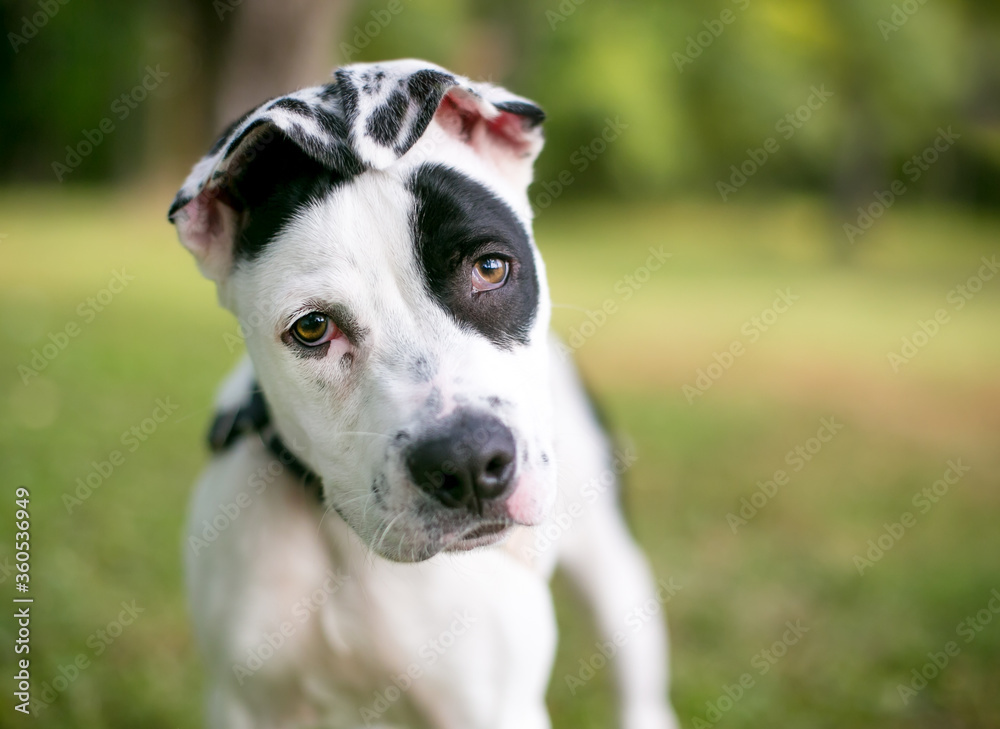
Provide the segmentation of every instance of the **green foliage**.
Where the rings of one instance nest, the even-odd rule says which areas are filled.
[[[540,161],[537,180],[551,182],[567,171],[574,179],[565,192],[570,197],[596,193],[636,197],[681,190],[717,196],[717,184],[773,136],[781,146],[753,176],[750,195],[776,188],[821,190],[833,194],[849,210],[899,175],[900,166],[934,140],[938,126],[954,125],[964,136],[961,144],[919,187],[919,192],[995,205],[1000,184],[1000,127],[995,102],[1000,93],[1000,22],[995,4],[965,0],[709,0],[596,2],[592,0],[558,0],[473,3],[467,0],[401,1],[401,10],[371,33],[373,16],[386,16],[387,0],[357,2],[333,44],[344,62],[420,56],[467,74],[499,81],[541,102],[549,113],[547,150]],[[214,69],[225,48],[225,35],[240,11],[238,4],[220,21],[206,4],[51,3],[59,10],[29,42],[0,56],[0,173],[10,179],[53,180],[50,165],[106,114],[109,102],[133,85],[145,64],[161,60],[186,71],[172,78],[171,98],[194,108],[195,114],[177,114],[199,135],[216,76]],[[147,148],[163,145],[163,135],[187,157],[196,146],[149,118],[159,112],[143,107],[140,122],[111,137],[71,179],[120,179],[134,172]],[[814,86],[827,88],[834,96],[786,138],[776,131],[778,123],[806,103]],[[3,6],[4,28],[15,35],[38,8],[38,1],[20,0]],[[603,133],[609,121],[619,119],[628,129],[591,160],[579,155]]]

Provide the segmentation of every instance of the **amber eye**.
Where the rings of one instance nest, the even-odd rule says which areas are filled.
[[[311,312],[295,321],[290,331],[297,341],[307,346],[317,346],[333,339],[337,333],[336,327],[327,315],[317,312]]]
[[[475,291],[485,291],[498,288],[504,284],[508,276],[509,270],[509,264],[507,260],[494,256],[485,256],[474,263],[472,274],[472,284]]]

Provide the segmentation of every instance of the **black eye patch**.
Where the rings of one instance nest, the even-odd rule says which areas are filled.
[[[460,323],[477,331],[498,346],[509,349],[517,343],[526,344],[538,309],[539,287],[532,249],[526,230],[509,206],[482,185],[457,171],[441,165],[420,166],[408,185],[416,200],[412,223],[418,255],[430,291],[442,306]],[[488,291],[475,293],[471,286],[471,269],[477,258],[494,253],[510,261],[510,271],[504,286]]]

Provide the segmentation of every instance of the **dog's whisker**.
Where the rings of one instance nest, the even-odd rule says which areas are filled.
[[[367,436],[379,437],[389,439],[391,436],[387,434],[381,433],[362,431],[341,431],[336,434],[342,436],[360,435]]]
[[[361,494],[342,502],[339,502],[337,506],[341,508],[353,503],[362,499],[370,499],[374,495],[370,493],[361,493]],[[318,525],[317,531],[319,532],[322,528],[323,522],[329,514],[331,512],[337,512],[333,505],[331,505],[324,510]],[[364,510],[367,511],[367,503]]]
[[[377,553],[381,548],[382,544],[395,522],[404,515],[404,512],[400,512],[388,522],[374,549]]]
[[[362,511],[362,522],[366,519],[367,515],[367,511],[370,504],[375,497],[375,494],[373,490],[368,496]]]
[[[341,502],[338,505],[342,507],[346,506],[362,499],[371,498],[372,494],[370,493],[362,493],[359,495]]]
[[[326,508],[325,507],[323,514],[322,514],[317,527],[317,533],[321,533],[323,522],[327,516],[331,512],[336,510],[331,506]]]

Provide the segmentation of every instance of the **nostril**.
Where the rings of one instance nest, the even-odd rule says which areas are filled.
[[[484,461],[480,471],[475,476],[475,490],[478,497],[485,499],[494,499],[502,495],[506,490],[512,479],[514,457],[511,451],[505,449],[488,456]]]
[[[436,497],[451,506],[456,506],[460,505],[466,501],[468,497],[468,490],[459,476],[453,473],[443,473],[439,479]]]
[[[495,478],[501,478],[505,470],[512,460],[507,454],[497,455],[490,459],[484,470],[485,475]]]

